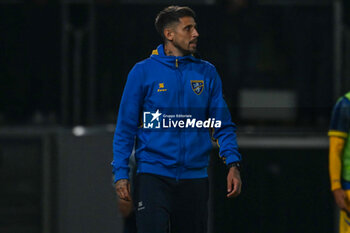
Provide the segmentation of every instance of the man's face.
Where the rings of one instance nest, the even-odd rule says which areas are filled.
[[[172,40],[170,40],[176,48],[183,52],[185,54],[187,54],[196,52],[198,37],[199,37],[199,33],[197,32],[195,19],[191,17],[183,17],[179,19],[179,23],[175,24],[173,30]]]

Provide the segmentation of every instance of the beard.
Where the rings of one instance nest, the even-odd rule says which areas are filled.
[[[175,41],[173,41],[173,43],[174,47],[175,47],[185,55],[187,55],[195,53],[197,51],[196,47],[192,48],[191,47],[191,42],[189,42],[187,47],[186,48]]]

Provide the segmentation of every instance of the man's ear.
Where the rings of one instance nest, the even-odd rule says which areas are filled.
[[[172,41],[174,36],[174,30],[172,28],[168,27],[169,28],[165,28],[164,31],[164,35],[167,40]]]

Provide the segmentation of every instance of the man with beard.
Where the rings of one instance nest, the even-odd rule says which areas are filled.
[[[136,64],[130,72],[124,90],[120,105],[113,146],[114,158],[112,163],[116,186],[116,192],[121,199],[131,201],[130,186],[128,179],[128,160],[135,142],[137,169],[137,174],[134,186],[135,191],[134,198],[137,228],[139,233],[156,233],[177,232],[205,233],[207,229],[208,207],[208,179],[207,170],[210,152],[212,148],[211,138],[216,141],[220,149],[219,156],[224,160],[228,168],[227,183],[227,197],[235,197],[241,193],[241,183],[239,167],[241,158],[236,141],[235,126],[231,121],[231,117],[222,95],[222,87],[221,80],[214,66],[208,62],[195,57],[199,34],[197,30],[194,11],[188,7],[170,6],[158,13],[155,22],[155,27],[165,42],[155,49],[149,58]]]

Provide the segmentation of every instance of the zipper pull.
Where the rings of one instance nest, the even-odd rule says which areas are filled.
[[[175,66],[176,64],[176,68],[178,68],[178,59],[176,59]]]

